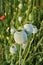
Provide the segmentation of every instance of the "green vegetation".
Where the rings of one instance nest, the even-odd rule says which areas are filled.
[[[15,28],[16,30],[23,29],[23,26],[27,23],[31,23],[37,27],[38,28],[38,32],[36,34],[32,34],[28,35],[28,40],[26,44],[25,50],[21,49],[21,53],[22,57],[21,61],[21,65],[43,65],[43,0],[0,0],[0,17],[4,15],[6,16],[6,18],[2,20],[0,20],[0,65],[19,65],[19,55],[20,45],[16,43],[14,39],[14,35],[12,33],[11,35],[11,30],[10,32],[11,28]],[[13,45],[16,45],[17,49],[17,53],[12,55],[11,55],[10,51],[10,47]],[[20,17],[22,18],[19,18]]]

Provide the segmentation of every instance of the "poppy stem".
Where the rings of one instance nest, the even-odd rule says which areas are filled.
[[[21,52],[21,44],[20,46],[19,57],[19,65],[21,65],[21,55],[22,57]]]

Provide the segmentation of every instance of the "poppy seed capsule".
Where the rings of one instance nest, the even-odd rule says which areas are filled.
[[[10,53],[13,54],[11,55],[16,54],[17,50],[16,46],[11,46],[10,49]]]
[[[31,34],[33,31],[33,25],[31,24],[26,24],[24,25],[24,29],[27,33]]]
[[[35,27],[33,27],[33,32],[32,33],[34,34],[38,32],[38,29]]]
[[[26,35],[25,31],[21,30],[18,31],[14,33],[14,38],[15,42],[19,44],[23,44],[26,43],[27,39],[27,33]]]

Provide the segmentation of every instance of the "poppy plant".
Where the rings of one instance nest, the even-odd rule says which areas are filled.
[[[3,21],[6,17],[7,16],[4,15],[0,16],[0,21]]]

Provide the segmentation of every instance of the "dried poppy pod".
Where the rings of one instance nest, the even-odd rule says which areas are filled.
[[[20,30],[14,33],[14,38],[15,42],[21,45],[21,44],[25,44],[27,40],[27,35],[24,30]]]
[[[24,26],[24,30],[29,34],[31,34],[33,31],[33,25],[31,24],[25,24]]]
[[[16,46],[14,45],[10,47],[10,53],[13,54],[11,55],[16,54],[17,50]]]
[[[36,26],[33,27],[33,32],[31,33],[35,34],[39,31],[38,30]]]

